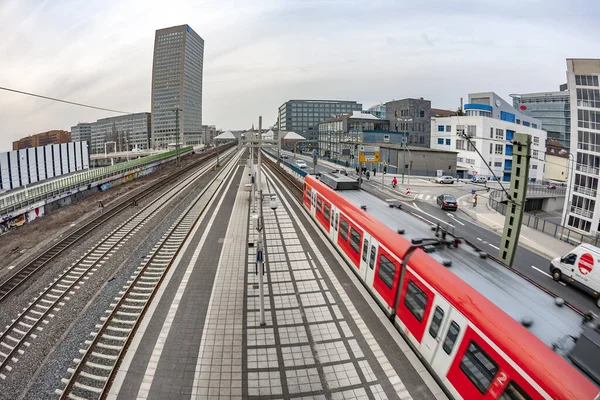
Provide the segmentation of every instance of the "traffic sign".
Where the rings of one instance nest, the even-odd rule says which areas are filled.
[[[374,146],[360,145],[359,148],[359,152],[379,152],[380,150],[379,146]]]

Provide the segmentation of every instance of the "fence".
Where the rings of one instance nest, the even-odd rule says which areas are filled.
[[[542,232],[548,235],[560,240],[576,246],[583,243],[591,244],[597,247],[600,243],[600,236],[585,235],[556,223],[536,216],[528,213],[524,213],[522,224],[528,227]],[[490,193],[488,203],[491,208],[505,216],[507,211],[508,204],[503,203],[506,199],[506,195],[501,190],[495,190]]]
[[[95,183],[99,183],[108,178],[134,170],[138,169],[147,164],[157,161],[167,159],[176,155],[177,150],[167,152],[153,155],[106,167],[91,169],[87,171],[56,179],[48,182],[37,184],[33,187],[20,190],[14,193],[8,193],[0,198],[0,216],[6,215],[10,212],[59,194]],[[193,148],[190,146],[179,149],[180,154],[190,152]]]

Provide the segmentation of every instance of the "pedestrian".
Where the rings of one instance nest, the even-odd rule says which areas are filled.
[[[356,174],[359,175],[359,166],[356,166],[355,171],[356,169]]]
[[[349,163],[346,159],[345,163],[345,167],[348,168],[349,167]]]
[[[367,179],[368,181],[370,177],[370,173],[367,169],[366,174]]]
[[[475,193],[473,199],[473,207],[474,209],[477,205],[478,196],[477,193]]]
[[[373,168],[373,175],[375,178],[376,174],[376,170],[377,172],[376,168]]]

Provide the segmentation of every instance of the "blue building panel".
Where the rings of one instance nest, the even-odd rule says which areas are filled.
[[[506,129],[506,140],[508,141],[512,141],[514,136],[515,131],[510,130]]]
[[[506,145],[505,148],[505,155],[510,156],[512,156],[513,152],[513,146],[511,145]]]
[[[490,113],[493,109],[492,106],[481,104],[465,104],[464,109],[467,110],[477,110],[490,111]]]
[[[501,111],[500,115],[501,119],[502,120],[513,123],[515,123],[516,119],[516,115],[512,113],[504,112],[506,111]]]

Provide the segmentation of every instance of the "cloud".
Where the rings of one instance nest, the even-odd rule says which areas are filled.
[[[509,93],[554,90],[565,80],[565,57],[598,57],[600,46],[596,40],[600,29],[593,18],[600,10],[600,3],[581,0],[573,0],[566,8],[563,0],[507,0],[500,2],[464,0],[458,8],[448,1],[430,0],[409,3],[384,0],[298,0],[276,1],[207,0],[202,2],[170,0],[167,7],[164,2],[140,0],[39,1],[31,0],[0,0],[0,85],[99,106],[136,112],[150,110],[152,60],[155,29],[187,23],[205,39],[203,103],[203,122],[227,129],[250,127],[262,114],[266,123],[275,123],[277,106],[291,98],[323,98],[356,100],[367,106],[384,101],[412,96],[429,98],[435,107],[456,108],[460,98],[471,92],[492,90],[508,98]],[[10,142],[22,136],[52,129],[69,129],[78,122],[108,117],[108,113],[55,103],[0,91],[0,150],[10,148]]]

